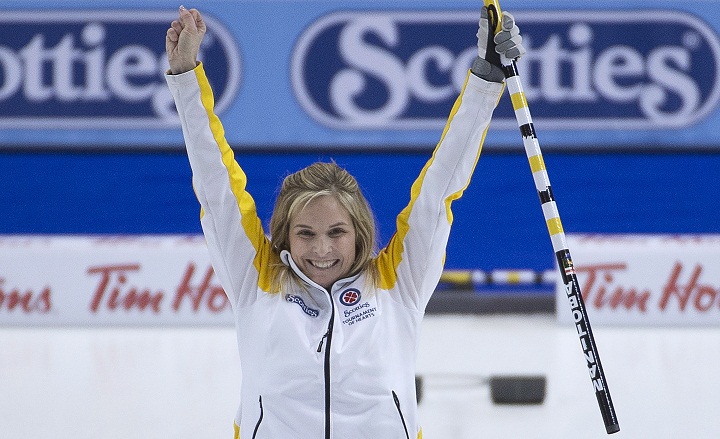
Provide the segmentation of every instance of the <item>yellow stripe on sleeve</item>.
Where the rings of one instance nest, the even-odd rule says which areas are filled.
[[[459,109],[462,102],[462,98],[467,82],[467,76],[462,90],[454,104],[444,128],[440,139],[430,159],[427,161],[420,174],[411,187],[411,198],[408,204],[397,217],[396,224],[397,229],[395,234],[391,239],[387,246],[381,251],[376,260],[379,276],[379,284],[382,289],[391,289],[396,283],[397,268],[402,260],[402,253],[404,249],[403,242],[409,230],[408,218],[419,195],[425,177],[428,169],[434,161],[436,151],[438,146],[442,144],[453,118]]]
[[[225,137],[224,129],[220,120],[214,113],[214,96],[201,63],[195,70],[201,92],[201,99],[207,114],[214,139],[221,153],[223,163],[227,170],[232,192],[236,198],[241,215],[241,220],[244,231],[250,240],[256,252],[254,265],[259,275],[258,286],[265,291],[271,291],[271,270],[279,261],[279,257],[271,251],[270,243],[265,236],[261,222],[257,214],[255,202],[250,194],[245,190],[247,181],[246,175],[234,158],[234,154]]]
[[[452,121],[460,108],[470,73],[469,69],[464,84],[453,106],[440,138],[432,155],[411,187],[411,200],[398,216],[396,223],[396,233],[385,248],[381,251],[376,260],[380,281],[380,288],[389,289],[396,283],[396,271],[402,259],[403,245],[404,239],[410,229],[408,219],[421,190],[427,171],[434,161],[438,147],[443,143]],[[452,224],[453,218],[450,206],[453,201],[461,197],[470,181],[466,185],[455,193],[449,195],[445,200],[448,223]],[[481,148],[487,133],[487,127],[479,144],[473,167],[475,167],[479,158]]]

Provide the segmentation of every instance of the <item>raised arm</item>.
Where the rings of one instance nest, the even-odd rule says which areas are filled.
[[[507,14],[500,33],[494,35],[494,25],[489,23],[487,11],[483,6],[478,31],[478,55],[469,72],[462,90],[452,109],[441,138],[429,160],[412,186],[410,203],[398,216],[396,222],[397,230],[387,247],[381,251],[377,261],[381,277],[381,286],[397,295],[396,299],[413,308],[424,309],[439,280],[445,260],[445,250],[453,218],[450,204],[461,196],[469,183],[479,156],[492,115],[502,93],[504,78],[497,49],[501,49],[503,54],[514,58],[523,54],[524,49],[512,15]]]
[[[198,52],[206,27],[199,12],[194,9],[189,11],[181,6],[178,20],[173,21],[166,35],[166,46],[170,69],[165,78],[173,96],[180,119],[188,156],[193,175],[193,187],[201,206],[201,222],[213,268],[234,307],[247,305],[255,299],[259,286],[267,292],[270,288],[270,271],[279,260],[271,250],[257,214],[255,202],[246,190],[247,177],[234,158],[234,154],[225,138],[223,126],[214,111],[214,98],[202,64],[197,61]]]

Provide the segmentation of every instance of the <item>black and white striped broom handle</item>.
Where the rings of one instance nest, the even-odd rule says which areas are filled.
[[[608,434],[617,433],[620,429],[591,327],[577,277],[575,271],[546,168],[534,127],[526,98],[515,60],[508,60],[502,57],[507,86],[516,118],[541,204],[543,213],[567,296],[593,386],[605,426]],[[487,7],[491,25],[495,25],[495,33],[499,31],[501,23],[501,11],[497,0],[483,0]]]

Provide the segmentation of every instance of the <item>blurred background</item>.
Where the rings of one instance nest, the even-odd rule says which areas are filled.
[[[180,4],[167,1],[5,1],[0,8],[0,283],[0,438],[68,437],[230,437],[240,377],[231,316],[207,261],[180,127],[165,80],[164,35]],[[706,0],[606,3],[564,0],[536,1],[507,0],[500,6],[514,14],[529,53],[517,62],[564,227],[569,239],[618,411],[622,438],[718,437],[711,413],[720,408],[719,385],[711,368],[720,353],[720,179],[720,1]],[[184,6],[200,8],[209,29],[200,51],[227,139],[246,174],[261,217],[266,224],[282,177],[313,162],[334,160],[356,176],[376,214],[383,246],[394,232],[395,217],[408,201],[410,186],[430,156],[475,54],[479,2],[379,1],[210,0]],[[556,286],[555,259],[515,117],[506,92],[495,113],[471,185],[453,205],[454,223],[447,251],[447,274],[429,306],[418,372],[431,375],[421,408],[427,420],[426,438],[558,438],[605,436],[562,286]],[[484,378],[504,373],[541,374],[548,378],[547,399],[540,405],[504,407],[490,403]],[[469,379],[472,385],[446,386],[446,377]]]

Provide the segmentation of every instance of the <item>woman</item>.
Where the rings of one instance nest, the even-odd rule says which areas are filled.
[[[199,12],[181,7],[179,19],[172,23],[166,38],[170,70],[166,78],[180,115],[196,194],[202,206],[201,222],[214,268],[234,310],[242,371],[241,402],[235,420],[237,438],[241,425],[246,438],[420,438],[414,382],[419,330],[425,307],[441,275],[452,218],[450,203],[461,196],[473,172],[493,110],[503,89],[503,76],[485,7],[481,13],[477,57],[436,149],[412,187],[409,205],[397,216],[397,231],[386,246],[375,254],[375,227],[372,214],[353,177],[333,163],[316,163],[285,178],[270,223],[271,238],[266,237],[252,198],[246,190],[246,178],[224,137],[222,125],[213,111],[212,93],[202,65],[195,59],[206,27]],[[502,54],[514,59],[524,52],[513,18],[505,13],[502,31],[495,37]]]

